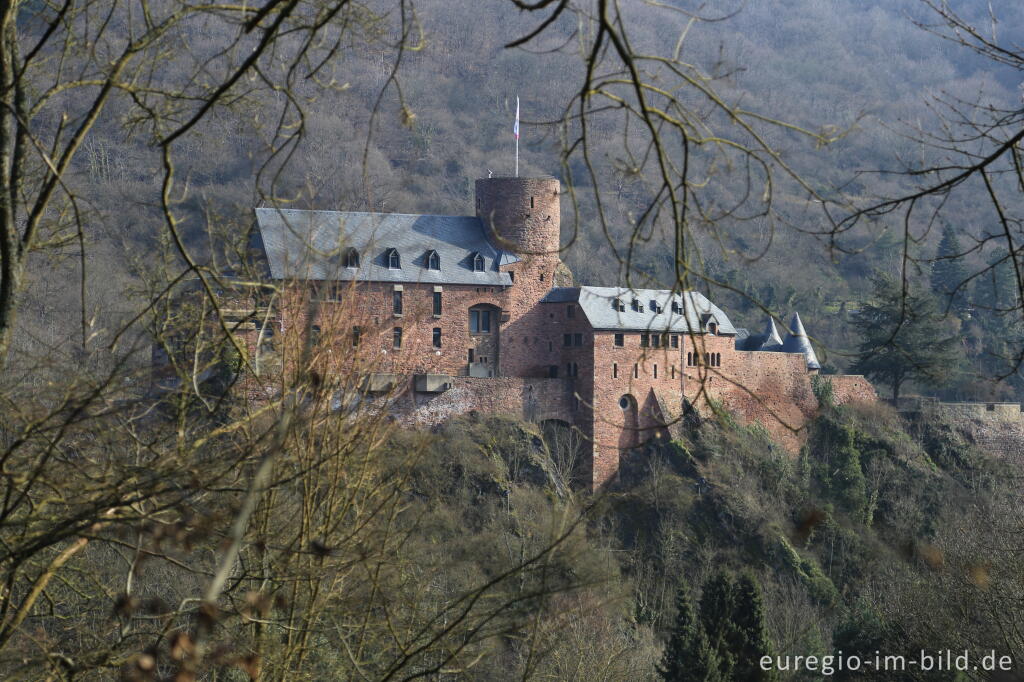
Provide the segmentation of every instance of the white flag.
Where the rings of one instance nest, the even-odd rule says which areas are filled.
[[[514,128],[514,137],[518,140],[520,136],[519,129],[519,117],[520,119],[519,110],[519,99],[517,95],[517,104],[515,121]]]

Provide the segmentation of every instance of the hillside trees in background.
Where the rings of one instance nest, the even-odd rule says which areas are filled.
[[[919,160],[901,159],[902,168],[892,166],[887,172],[911,184],[906,190],[881,194],[883,199],[864,202],[860,208],[837,222],[831,239],[863,222],[879,226],[896,217],[904,236],[900,277],[906,289],[918,268],[932,267],[933,285],[957,313],[976,304],[991,309],[991,289],[983,284],[971,285],[975,279],[995,279],[991,262],[1007,263],[1011,268],[1002,272],[1001,290],[1012,289],[1016,295],[1005,300],[1011,304],[1000,312],[1024,322],[1024,273],[1020,267],[1024,210],[1024,171],[1019,146],[1024,137],[1024,109],[1019,96],[1001,104],[993,98],[987,88],[969,96],[945,93],[934,98],[938,119],[933,127],[918,126],[906,135],[923,151]],[[1019,8],[1010,2],[989,6],[986,13],[969,4],[962,7],[935,0],[921,0],[930,15],[914,21],[924,31],[959,48],[986,71],[1019,77],[1024,68],[1024,52],[1006,33],[999,30],[999,22],[1020,20]],[[1009,387],[1021,386],[1019,378],[1024,361],[1024,346],[1011,334],[1001,333],[982,355],[979,370],[991,373],[994,357],[1003,357],[1006,363],[996,379],[1014,378]],[[931,226],[946,221],[935,258],[923,257],[918,248]],[[958,206],[972,205],[970,218],[957,229],[951,228]],[[977,258],[975,253],[988,253],[988,263]],[[974,293],[981,294],[980,301],[967,300]]]

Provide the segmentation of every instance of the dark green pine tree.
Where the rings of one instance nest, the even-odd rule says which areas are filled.
[[[735,642],[733,618],[736,608],[736,586],[732,577],[727,573],[720,571],[714,574],[704,585],[700,603],[700,618],[710,649],[716,654],[718,671],[723,679],[732,679],[732,671],[735,661],[735,657],[730,645]]]
[[[966,309],[967,300],[965,287],[968,279],[968,273],[963,261],[961,248],[956,230],[950,224],[944,224],[942,235],[931,271],[931,288],[940,299],[943,309],[947,308],[959,314]]]
[[[771,655],[771,644],[768,636],[763,602],[758,582],[752,575],[742,574],[738,579],[735,586],[735,603],[732,621],[732,635],[733,641],[730,647],[735,660],[732,672],[732,680],[747,682],[766,682],[775,678],[772,670],[764,671],[760,663],[762,658]]]
[[[873,279],[874,289],[872,299],[864,303],[854,316],[861,334],[860,357],[849,370],[890,385],[894,401],[898,400],[901,389],[906,381],[915,380],[932,387],[939,387],[951,382],[954,378],[961,350],[945,322],[934,297],[911,289],[905,292],[900,282],[885,273],[876,273]]]
[[[668,682],[716,682],[723,680],[718,669],[717,657],[709,645],[704,629],[696,617],[687,584],[683,583],[678,590],[676,598],[677,614],[674,629],[664,652],[659,669],[660,676]]]

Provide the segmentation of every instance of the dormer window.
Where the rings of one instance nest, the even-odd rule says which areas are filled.
[[[654,314],[659,314],[663,313],[663,307],[655,300],[651,298],[650,302],[650,308]]]
[[[681,314],[682,312],[681,307],[679,301],[673,300],[671,304],[671,309],[672,313]]]
[[[348,248],[345,253],[344,260],[344,266],[347,268],[358,268],[360,265],[360,261],[359,252],[354,248]]]
[[[484,272],[484,260],[483,256],[478,253],[475,253],[472,258],[472,270],[475,272]]]
[[[398,252],[394,247],[387,250],[385,255],[389,269],[401,269],[401,260]]]
[[[431,270],[440,271],[440,258],[438,254],[435,250],[431,250],[427,252],[426,260],[427,270]]]
[[[644,307],[639,300],[634,298],[631,302],[631,308],[634,312],[638,312],[643,313],[644,311]]]
[[[625,312],[626,308],[625,303],[621,300],[616,298],[612,300],[612,308],[617,312]]]

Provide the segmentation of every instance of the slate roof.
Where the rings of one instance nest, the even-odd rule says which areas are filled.
[[[293,278],[324,281],[353,280],[402,283],[469,284],[507,287],[513,283],[509,274],[498,270],[498,264],[517,262],[518,256],[498,249],[488,241],[482,222],[476,217],[470,217],[256,208],[256,220],[272,278],[277,280]],[[345,268],[345,252],[354,247],[359,254],[359,268]],[[387,253],[390,248],[398,249],[401,261],[401,269],[388,268]],[[429,250],[435,250],[440,258],[440,270],[428,270],[426,259]],[[484,258],[484,271],[473,271],[472,260],[477,252]]]
[[[541,301],[549,303],[577,302],[593,328],[601,330],[662,331],[685,333],[704,333],[708,322],[717,321],[719,335],[736,335],[736,330],[724,312],[708,300],[703,294],[693,291],[674,293],[668,290],[634,289],[619,287],[583,287],[554,287]],[[673,299],[682,304],[683,314],[672,312],[671,303]],[[625,308],[624,313],[617,310],[612,306],[615,299],[621,300]],[[635,299],[643,306],[643,312],[635,311],[631,303]],[[652,301],[661,307],[662,313],[655,312],[650,305]]]
[[[814,350],[808,338],[798,313],[794,312],[791,320],[789,333],[782,345],[781,352],[796,353],[803,353],[807,361],[807,365],[809,369],[820,369],[821,367]]]
[[[761,334],[749,335],[741,341],[738,337],[736,344],[736,349],[746,351],[777,351],[782,350],[783,342],[779,334],[773,318],[769,318],[764,330]]]

